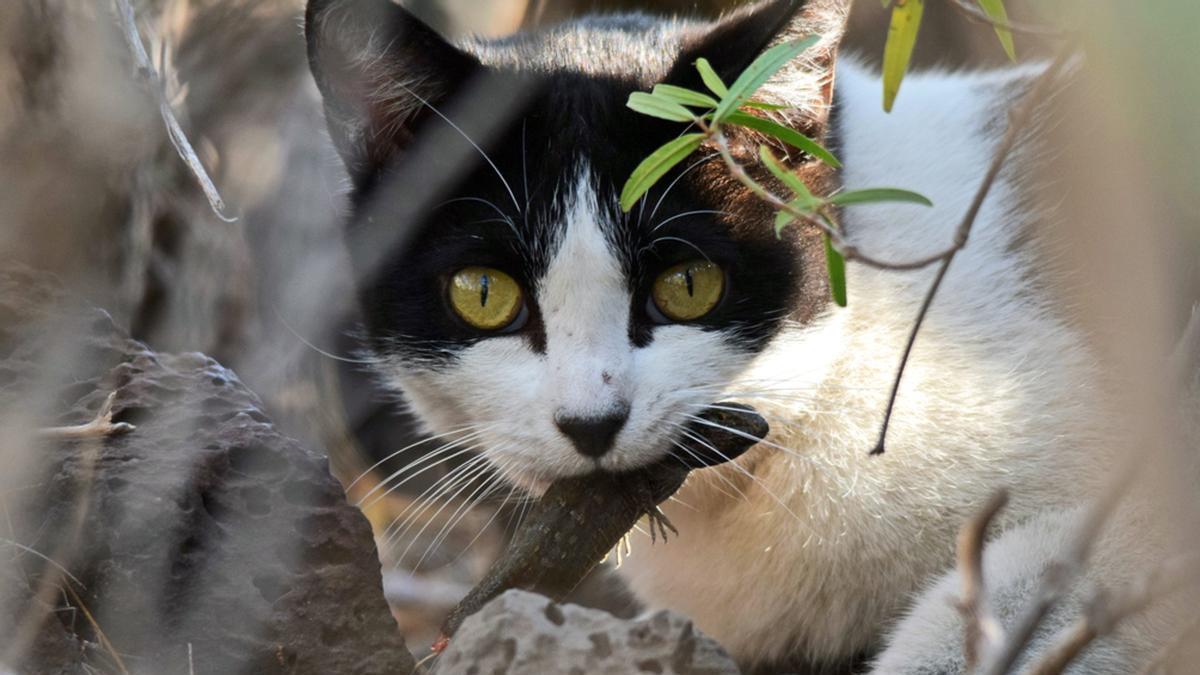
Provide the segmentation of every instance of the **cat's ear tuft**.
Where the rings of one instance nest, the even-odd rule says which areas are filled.
[[[427,25],[391,0],[308,0],[305,29],[310,67],[323,97],[328,125],[338,152],[354,177],[382,166],[407,144],[415,125],[427,113],[426,104],[438,104],[468,80],[479,66],[477,59],[453,46]]]
[[[832,97],[834,59],[845,31],[850,0],[767,0],[730,13],[706,30],[685,41],[683,51],[666,79],[673,84],[703,90],[703,84],[695,68],[696,59],[705,58],[728,85],[765,50],[782,42],[819,34],[820,41],[787,66],[764,87],[765,98],[797,107],[809,121],[824,123]],[[785,84],[789,92],[772,92]]]

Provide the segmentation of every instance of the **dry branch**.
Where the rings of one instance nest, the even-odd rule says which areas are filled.
[[[1024,651],[1047,614],[1065,593],[1086,564],[1093,546],[1102,528],[1109,520],[1139,472],[1136,457],[1131,455],[1116,470],[1111,484],[1102,492],[1098,501],[1086,511],[1063,556],[1050,562],[1043,574],[1041,584],[1014,627],[990,657],[983,660],[979,672],[983,675],[1003,675],[1009,672]]]
[[[154,67],[142,41],[141,35],[137,26],[135,14],[129,0],[116,0],[117,13],[122,27],[123,34],[132,52],[139,77],[150,84],[155,96],[172,145],[196,178],[210,205],[217,217],[226,222],[234,222],[238,219],[224,215],[226,204],[182,128],[167,97],[161,76]]]
[[[962,581],[962,595],[958,606],[966,621],[964,652],[968,671],[973,670],[983,655],[992,653],[1003,640],[1003,629],[988,606],[982,560],[987,530],[994,519],[1007,503],[1009,495],[1005,489],[994,494],[982,510],[967,522],[960,531],[957,542],[957,565]]]
[[[1140,612],[1182,587],[1200,582],[1200,557],[1192,554],[1168,560],[1121,590],[1099,590],[1088,603],[1078,621],[1063,632],[1037,663],[1027,671],[1027,675],[1058,675],[1096,638],[1112,632],[1120,622]]]

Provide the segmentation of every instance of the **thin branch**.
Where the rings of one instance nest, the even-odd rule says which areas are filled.
[[[988,605],[982,559],[987,530],[992,522],[1008,501],[1007,490],[1000,490],[993,495],[984,507],[961,528],[957,541],[957,565],[962,581],[962,594],[958,606],[966,621],[964,652],[968,671],[974,670],[982,655],[992,653],[1003,640],[1003,629]]]
[[[993,19],[976,4],[974,0],[948,0],[950,5],[973,22],[987,24],[996,28],[1005,29],[1015,33],[1022,33],[1047,37],[1062,38],[1068,35],[1067,31],[1051,26]]]
[[[1165,598],[1181,588],[1200,582],[1200,559],[1194,554],[1168,560],[1133,582],[1131,586],[1118,590],[1099,590],[1089,602],[1079,620],[1064,631],[1054,645],[1027,671],[1027,675],[1059,675],[1095,638],[1111,633],[1120,622],[1143,611],[1156,602]]]
[[[150,83],[158,101],[160,112],[168,132],[168,137],[178,154],[194,175],[216,216],[226,222],[236,222],[237,218],[225,216],[226,204],[182,128],[167,98],[160,74],[154,67],[142,41],[136,22],[135,14],[129,0],[115,0],[118,14],[125,38],[132,52],[139,77]]]
[[[955,234],[953,244],[942,259],[942,263],[923,301],[906,346],[894,380],[876,444],[869,454],[876,455],[884,453],[887,433],[893,413],[898,393],[914,344],[934,299],[938,292],[949,268],[957,254],[966,244],[978,215],[998,176],[1021,134],[1032,119],[1038,105],[1049,88],[1057,79],[1073,52],[1073,43],[1068,42],[1063,45],[1054,61],[1037,79],[1029,92],[1009,111],[1009,123],[1005,135],[997,147],[990,165],[968,209]]]
[[[1064,594],[1085,565],[1101,529],[1107,522],[1139,473],[1140,465],[1132,452],[1114,472],[1112,482],[1101,494],[1099,500],[1085,512],[1083,519],[1061,557],[1050,562],[1043,574],[1041,583],[1032,600],[1008,634],[1004,643],[988,658],[983,661],[980,671],[981,675],[1002,675],[1009,672],[1030,641],[1046,615]]]

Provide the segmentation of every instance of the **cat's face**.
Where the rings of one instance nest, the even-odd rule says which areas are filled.
[[[641,466],[662,458],[685,432],[688,416],[719,400],[723,389],[769,342],[785,319],[813,317],[823,307],[822,270],[808,239],[775,237],[770,210],[741,192],[712,150],[704,149],[672,171],[627,215],[617,206],[620,188],[641,159],[684,130],[681,125],[641,117],[624,106],[630,92],[647,87],[647,76],[541,66],[534,74],[511,65],[521,57],[442,52],[440,66],[427,60],[395,72],[396,81],[428,85],[435,70],[441,83],[423,95],[402,85],[419,103],[402,121],[371,126],[372,101],[360,128],[346,106],[328,102],[335,87],[323,82],[334,135],[355,176],[359,226],[369,232],[403,229],[402,245],[351,244],[363,276],[360,293],[369,335],[388,381],[402,390],[428,431],[459,437],[509,475],[528,480]],[[519,91],[496,106],[491,126],[479,123],[481,101],[456,101],[447,93],[482,80],[495,91]],[[400,10],[386,11],[426,53],[437,38]],[[672,62],[687,58],[678,42],[662,44],[658,77],[676,77]],[[438,134],[445,153],[419,145]],[[750,59],[771,36],[759,34]],[[393,100],[375,118],[397,113]],[[506,66],[486,66],[489,56]],[[310,45],[315,10],[310,6]],[[375,73],[372,86],[386,86]]]

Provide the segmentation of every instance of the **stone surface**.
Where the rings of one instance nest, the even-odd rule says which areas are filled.
[[[568,604],[556,604],[541,595],[511,589],[465,621],[438,662],[437,675],[490,675],[532,673],[551,675],[625,675],[639,673],[658,673],[684,675],[721,675],[739,672],[733,660],[717,643],[696,631],[689,620],[673,612],[661,611],[639,619],[619,619],[607,613]]]
[[[0,420],[25,426],[85,423],[115,390],[115,420],[135,424],[135,432],[98,439],[51,441],[26,432],[27,448],[19,457],[9,447],[2,460],[24,468],[0,475],[0,494],[21,496],[5,503],[13,515],[12,540],[58,562],[77,582],[38,555],[3,547],[4,574],[0,574],[0,626],[10,643],[0,646],[0,658],[20,672],[122,672],[116,660],[131,673],[322,673],[387,674],[412,672],[413,663],[383,597],[377,553],[366,518],[347,503],[324,458],[279,434],[263,411],[263,405],[228,369],[200,354],[160,354],[125,336],[102,311],[73,303],[36,274],[0,269]]]

